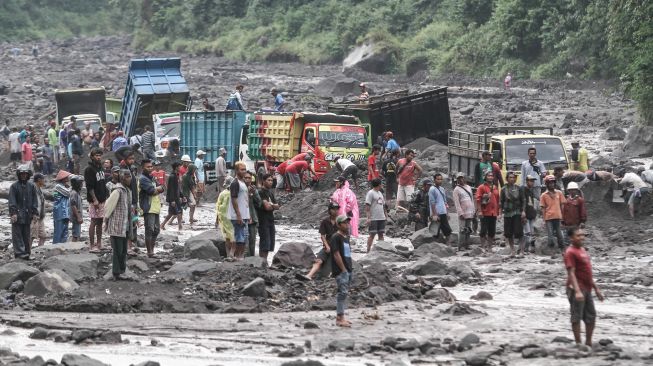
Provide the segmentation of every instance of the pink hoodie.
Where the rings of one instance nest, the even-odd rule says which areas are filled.
[[[335,190],[331,197],[331,201],[338,204],[340,206],[339,215],[345,215],[349,212],[351,212],[353,216],[351,218],[351,235],[354,237],[358,237],[359,213],[359,209],[355,193],[349,188],[349,182],[346,180],[341,188]]]

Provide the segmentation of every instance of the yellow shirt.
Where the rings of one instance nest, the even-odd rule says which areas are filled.
[[[586,172],[589,168],[588,159],[588,151],[584,148],[580,148],[578,154],[579,154],[578,158],[577,169],[578,170],[582,172]]]

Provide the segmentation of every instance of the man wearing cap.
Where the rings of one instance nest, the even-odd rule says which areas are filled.
[[[502,175],[501,170],[498,164],[492,161],[492,153],[489,151],[483,151],[481,157],[481,161],[475,165],[474,175],[475,181],[478,187],[484,183],[484,176],[488,171],[492,171],[496,182],[501,186],[505,185],[504,184]]]
[[[107,189],[106,184],[106,179],[102,165],[102,159],[103,151],[99,148],[94,148],[89,155],[90,159],[88,167],[84,170],[84,178],[87,190],[87,201],[89,205],[89,215],[90,219],[89,230],[89,236],[90,248],[92,251],[101,250],[102,244],[102,231],[104,215],[104,204],[110,193]]]
[[[110,194],[118,183],[120,182],[120,179],[119,172],[121,168],[118,166],[113,166],[110,171],[110,178],[108,178],[106,184],[107,192]]]
[[[198,185],[197,190],[197,204],[199,205],[202,196],[204,192],[205,186],[205,179],[204,156],[207,154],[201,149],[196,152],[196,158],[194,164],[197,168],[196,172],[196,176]]]
[[[443,177],[441,173],[436,173],[434,176],[434,185],[429,190],[429,204],[431,221],[439,223],[439,231],[444,235],[445,243],[447,243],[448,239],[452,232],[452,230],[448,222],[448,207],[445,190],[442,186],[443,181]]]
[[[319,229],[320,237],[323,247],[318,253],[312,268],[308,274],[304,278],[311,281],[324,264],[331,270],[331,252],[330,243],[331,237],[339,230],[336,224],[336,220],[340,207],[337,203],[330,202],[327,208],[328,216],[322,220]]]
[[[38,211],[38,219],[34,218],[31,223],[31,232],[30,249],[32,246],[34,239],[38,239],[38,246],[43,246],[47,237],[46,236],[45,226],[44,222],[45,214],[45,199],[41,188],[45,187],[45,178],[43,174],[37,173],[33,176],[33,180],[36,190],[37,195]]]
[[[537,211],[539,207],[539,189],[534,187],[536,179],[533,175],[529,175],[525,177],[526,181],[526,185],[523,187],[525,203],[525,213],[526,219],[524,223],[524,238],[525,236],[523,252],[525,255],[529,250],[530,246],[530,252],[535,252],[535,239],[534,235],[535,225],[535,221],[537,217]]]
[[[272,88],[270,92],[271,94],[274,98],[274,110],[278,112],[283,112],[284,110],[285,105],[285,101],[282,96],[278,91],[276,88]]]
[[[584,172],[589,169],[588,158],[588,152],[585,148],[581,147],[579,141],[575,141],[571,144],[572,146],[571,157],[573,164],[573,170]]]
[[[216,191],[220,191],[224,185],[225,180],[228,174],[225,157],[226,158],[227,153],[226,149],[223,147],[219,149],[219,153],[218,157],[215,162],[215,168],[217,180]]]
[[[181,160],[181,166],[179,167],[178,174],[180,180],[180,182],[182,178],[186,173],[190,164],[193,163],[189,155],[183,155],[180,160]]]
[[[31,253],[31,222],[39,220],[39,204],[37,191],[35,185],[29,180],[33,172],[26,165],[20,165],[16,172],[18,180],[11,185],[9,190],[8,205],[11,224],[12,243],[14,251],[15,258],[28,260]]]
[[[362,102],[368,102],[370,97],[370,96],[365,83],[360,83],[359,85],[361,92],[361,93],[358,98],[359,101]]]
[[[350,229],[350,217],[345,215],[341,215],[336,218],[336,223],[338,230],[331,238],[329,243],[333,259],[332,266],[332,275],[336,280],[338,290],[336,300],[336,325],[342,327],[350,327],[351,323],[345,319],[346,302],[349,290],[352,280],[352,272],[353,268],[351,256],[351,250],[349,233]]]
[[[428,179],[424,179],[419,190],[413,195],[409,205],[409,219],[415,223],[415,231],[419,230],[428,226],[428,222],[430,215],[430,211],[428,194],[429,190],[433,184],[432,180]]]
[[[337,156],[333,159],[334,165],[341,174],[346,179],[351,177],[354,182],[355,187],[358,191],[358,183],[357,181],[359,169],[355,164],[348,159]]]
[[[456,185],[453,191],[453,199],[458,217],[459,227],[458,246],[458,250],[462,250],[464,248],[469,248],[470,240],[470,236],[473,230],[473,221],[476,215],[476,209],[474,201],[472,188],[466,183],[465,175],[461,172],[456,174]]]

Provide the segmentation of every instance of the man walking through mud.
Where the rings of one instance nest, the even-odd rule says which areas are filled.
[[[245,246],[248,242],[248,229],[247,224],[250,218],[249,203],[249,191],[245,182],[246,168],[245,164],[240,161],[235,164],[234,169],[236,173],[236,177],[230,186],[230,191],[231,203],[228,208],[228,214],[234,228],[234,233],[236,246],[234,255],[238,260],[242,260],[245,250]]]
[[[336,224],[338,228],[338,232],[333,235],[330,241],[330,246],[333,258],[332,267],[332,275],[336,280],[338,290],[336,300],[336,325],[342,327],[350,327],[351,323],[345,319],[346,302],[349,290],[352,280],[352,263],[349,230],[350,218],[345,215],[341,215],[336,218]]]
[[[564,263],[567,270],[567,280],[566,284],[567,292],[567,296],[570,304],[571,320],[572,330],[576,344],[581,344],[581,320],[585,323],[586,333],[586,340],[585,345],[592,348],[592,337],[596,321],[596,311],[592,295],[592,290],[594,290],[599,301],[603,301],[604,297],[593,279],[591,262],[588,254],[584,247],[585,234],[579,227],[570,228],[567,233],[570,239],[571,244],[564,253]]]
[[[99,148],[95,148],[89,153],[90,159],[89,164],[83,173],[87,191],[87,201],[89,205],[89,215],[90,219],[89,230],[90,251],[100,251],[102,248],[102,231],[104,215],[104,208],[105,202],[110,193],[107,188],[106,183],[106,179],[102,163],[103,150]]]
[[[139,179],[139,185],[140,189],[139,196],[139,201],[140,207],[143,212],[145,231],[145,241],[148,257],[154,257],[154,249],[160,230],[160,215],[161,209],[160,194],[164,192],[165,188],[163,186],[159,186],[156,180],[152,175],[153,169],[152,161],[148,159],[144,159],[141,163],[142,169],[142,173]]]
[[[385,200],[381,191],[383,187],[382,182],[380,178],[376,178],[371,181],[372,189],[368,191],[365,200],[365,205],[367,216],[367,221],[369,236],[367,242],[367,251],[369,254],[373,243],[375,234],[380,242],[384,240],[385,227],[387,215]]]
[[[428,198],[429,191],[433,183],[430,179],[424,179],[421,184],[421,188],[414,194],[409,204],[409,209],[408,216],[410,221],[415,222],[415,232],[428,226],[430,215],[429,196]]]

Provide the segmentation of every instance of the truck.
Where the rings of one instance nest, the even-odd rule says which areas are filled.
[[[448,145],[449,174],[461,172],[467,176],[471,183],[475,186],[480,182],[475,182],[474,171],[483,151],[490,151],[493,155],[493,161],[500,165],[504,181],[508,171],[514,171],[517,176],[517,183],[522,184],[521,169],[522,162],[528,159],[528,149],[532,147],[537,148],[537,159],[543,163],[550,174],[558,165],[571,170],[569,158],[562,138],[553,135],[553,128],[539,127],[505,126],[501,127],[487,127],[481,134],[455,130],[449,130]]]
[[[118,98],[111,98],[107,97],[106,99],[107,123],[119,123],[121,114],[122,106],[122,99]]]
[[[227,152],[226,159],[228,166],[241,159],[239,154],[242,142],[246,143],[248,114],[243,111],[187,111],[179,113],[180,126],[179,133],[181,155],[187,154],[194,160],[198,150],[206,151],[205,162],[206,181],[210,183],[215,181],[215,161],[218,157],[220,148],[225,148]]]
[[[370,135],[376,143],[380,143],[383,132],[392,130],[395,140],[401,145],[405,145],[421,137],[426,137],[437,141],[446,145],[448,138],[448,130],[452,128],[446,86],[415,94],[409,94],[408,90],[403,90],[371,97],[366,101],[346,101],[342,103],[328,105],[328,111],[338,114],[357,116],[363,125],[370,125]]]
[[[82,129],[86,122],[90,122],[92,127],[96,132],[106,121],[106,106],[105,104],[106,94],[104,87],[99,88],[76,89],[66,90],[55,90],[56,112],[56,121],[59,128],[64,124],[70,122],[72,116],[76,116],[76,127]]]
[[[259,171],[263,169],[269,172],[273,172],[276,166],[299,153],[310,151],[314,152],[313,166],[319,178],[329,170],[335,157],[344,157],[353,161],[365,160],[370,153],[370,139],[368,131],[360,122],[357,117],[323,113],[297,112],[290,113],[278,112],[256,112],[251,115],[248,128],[247,145],[241,144],[241,158],[252,171]]]
[[[179,152],[178,148],[180,147],[181,121],[180,112],[176,112],[174,113],[156,114],[152,116],[153,122],[153,132],[155,136],[155,153],[158,159],[170,155],[170,151],[174,151]]]
[[[122,105],[120,120],[120,129],[128,136],[132,136],[137,129],[153,125],[152,116],[156,114],[177,112],[190,110],[191,104],[190,93],[185,79],[181,73],[181,58],[151,58],[147,59],[131,59]]]

